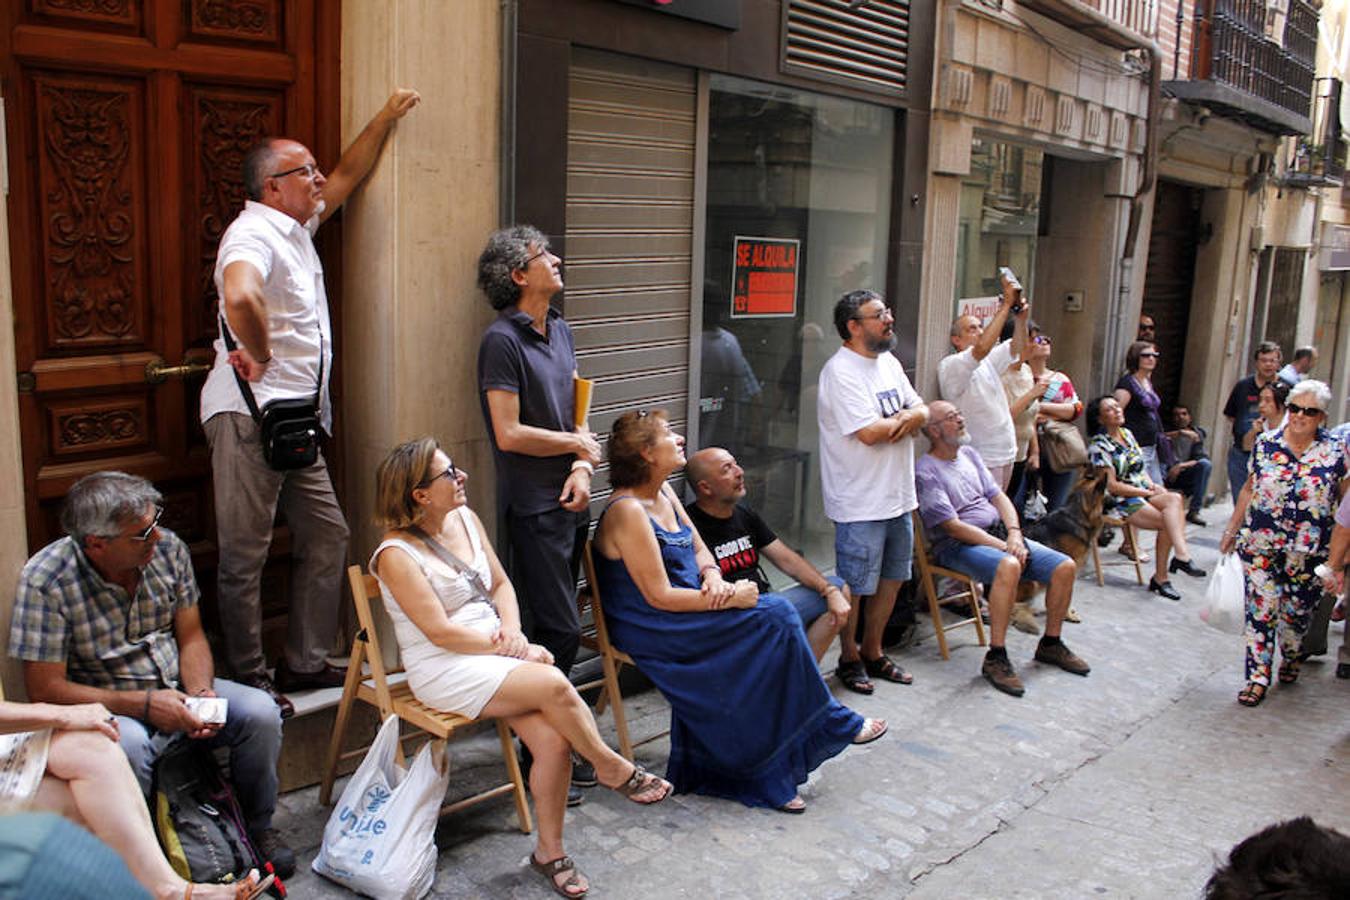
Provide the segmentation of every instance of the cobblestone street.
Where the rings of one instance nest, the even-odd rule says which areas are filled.
[[[1324,824],[1350,832],[1350,682],[1334,679],[1335,654],[1310,661],[1296,686],[1276,686],[1260,708],[1244,709],[1234,699],[1243,682],[1241,638],[1213,631],[1198,619],[1205,581],[1172,576],[1185,599],[1175,604],[1134,585],[1132,567],[1110,564],[1103,589],[1081,570],[1074,601],[1085,622],[1065,627],[1065,641],[1094,667],[1086,680],[1031,662],[1035,638],[1011,630],[1008,651],[1028,687],[1021,700],[998,693],[978,675],[982,655],[969,628],[956,632],[951,661],[941,661],[927,620],[921,618],[921,643],[897,656],[915,674],[914,686],[880,684],[872,698],[850,694],[829,678],[838,697],[864,714],[885,716],[892,729],[882,741],[848,751],[818,769],[802,792],[810,807],[801,817],[693,796],[676,796],[653,808],[641,808],[604,789],[593,789],[567,819],[567,849],[592,882],[592,897],[636,898],[731,898],[891,896],[958,898],[1196,897],[1217,857],[1246,835],[1277,820],[1307,813]],[[511,804],[505,799],[444,820],[437,832],[439,863],[433,897],[552,897],[542,878],[521,866],[533,840],[516,831]],[[309,870],[328,814],[310,788],[285,796],[279,822],[301,855],[301,871],[289,884],[293,898],[350,896]],[[493,735],[452,745],[452,794],[499,771]],[[664,728],[667,707],[653,690],[629,701],[637,738]],[[1205,511],[1210,527],[1191,530],[1197,564],[1211,570],[1226,504]],[[638,749],[640,761],[662,772],[667,744],[660,740]],[[1124,560],[1112,546],[1103,560]],[[1333,649],[1343,626],[1333,623]]]

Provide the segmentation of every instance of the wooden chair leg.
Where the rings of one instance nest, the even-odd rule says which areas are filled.
[[[609,697],[609,704],[613,713],[620,754],[630,761],[634,761],[633,747],[629,733],[618,680],[619,668],[612,657],[606,655],[601,658],[605,679],[605,691]]]
[[[522,773],[510,730],[502,719],[496,719],[496,726],[501,744],[504,762],[513,791],[520,830],[527,835],[532,832],[532,819]]]
[[[989,646],[984,627],[980,601],[975,591],[975,586],[973,580],[968,583],[968,588],[971,595],[970,603],[973,611],[973,624],[977,635],[978,645],[982,647]]]
[[[1139,536],[1138,532],[1126,521],[1122,523],[1122,528],[1127,540],[1134,549],[1133,564],[1136,576],[1137,583],[1141,586],[1145,584],[1142,572],[1142,568],[1138,558],[1141,552],[1140,544],[1137,541]]]
[[[363,651],[363,644],[359,638],[354,641],[345,680],[343,693],[337,711],[319,797],[321,805],[330,805],[332,801],[332,790],[336,776],[336,770],[340,757],[342,741],[351,715],[362,673]]]
[[[923,590],[927,598],[930,616],[941,656],[943,660],[950,660],[950,655],[945,635],[945,630],[942,619],[940,605],[937,598],[935,586],[930,573],[924,571],[921,576]]]
[[[1100,587],[1104,586],[1104,578],[1097,539],[1095,534],[1091,541],[1090,550],[1094,568],[1097,585]]]

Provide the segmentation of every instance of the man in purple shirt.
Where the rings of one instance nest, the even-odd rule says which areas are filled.
[[[1033,658],[1085,677],[1091,668],[1060,640],[1061,625],[1071,601],[1076,568],[1072,559],[1051,548],[1023,538],[1016,511],[970,444],[962,413],[948,401],[936,401],[929,404],[929,419],[923,430],[932,446],[916,463],[915,470],[920,515],[930,539],[934,559],[939,565],[960,571],[989,586],[990,644],[981,672],[998,690],[1020,697],[1025,689],[1006,654],[1005,639],[1019,581],[1046,583],[1047,625]]]

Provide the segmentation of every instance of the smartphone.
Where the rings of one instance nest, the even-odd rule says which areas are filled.
[[[1018,314],[1024,309],[1025,305],[1021,298],[1023,288],[1013,270],[1005,265],[998,268],[999,277],[1003,283],[1013,288],[1018,294],[1018,298],[1011,308],[1012,314]]]

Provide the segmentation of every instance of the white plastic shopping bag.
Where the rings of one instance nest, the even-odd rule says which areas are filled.
[[[1200,614],[1201,619],[1211,626],[1221,631],[1232,634],[1243,634],[1245,622],[1245,589],[1242,563],[1237,553],[1229,553],[1222,556],[1211,577],[1206,590],[1205,605]]]
[[[414,900],[427,894],[432,884],[436,862],[434,831],[449,779],[447,753],[444,744],[432,741],[422,747],[406,770],[397,764],[396,753],[400,721],[392,715],[386,719],[362,763],[347,784],[325,828],[321,849],[311,865],[314,871],[361,894],[380,900]]]

